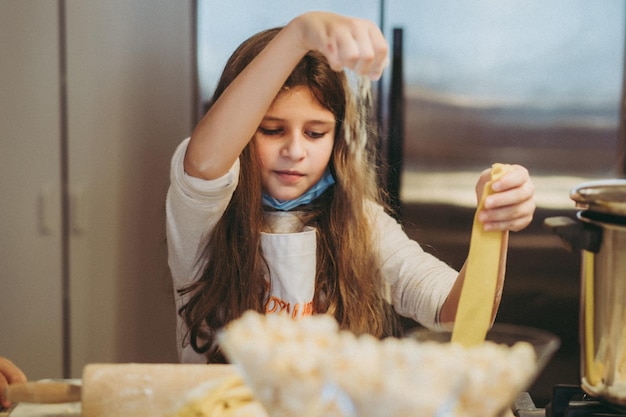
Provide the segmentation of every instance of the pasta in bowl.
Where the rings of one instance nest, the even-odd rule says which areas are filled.
[[[336,320],[326,315],[317,315],[297,320],[281,315],[263,315],[248,311],[241,318],[230,323],[220,334],[219,341],[226,355],[237,367],[245,383],[271,417],[304,416],[370,417],[379,416],[431,416],[486,417],[499,415],[530,382],[558,346],[558,339],[546,333],[524,332],[510,343],[488,339],[483,345],[467,348],[446,341],[447,333],[416,332],[405,338],[388,338],[380,340],[368,335],[357,336],[350,332],[339,330]],[[492,392],[496,399],[492,401],[472,401],[478,391],[484,400],[486,392]],[[544,336],[538,339],[528,336]]]

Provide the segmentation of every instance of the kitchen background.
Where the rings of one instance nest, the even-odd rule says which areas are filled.
[[[0,260],[0,353],[18,363],[31,378],[78,377],[87,362],[175,362],[174,309],[166,259],[163,200],[167,189],[169,158],[179,141],[188,136],[213,89],[226,58],[239,43],[258,30],[279,25],[312,6],[305,0],[170,1],[165,0],[55,1],[20,0],[0,2]],[[382,153],[393,165],[383,179],[399,202],[399,216],[411,236],[458,268],[466,255],[474,203],[474,183],[480,171],[495,162],[518,162],[531,169],[537,190],[538,211],[530,229],[512,235],[505,295],[496,321],[535,326],[559,334],[563,346],[530,392],[538,403],[547,401],[554,383],[578,383],[578,344],[579,258],[541,226],[545,216],[575,214],[568,190],[583,180],[623,176],[621,111],[624,52],[625,1],[554,0],[550,2],[502,0],[371,0],[354,1],[318,0],[313,7],[368,18],[379,23],[394,46],[393,65],[376,87]]]

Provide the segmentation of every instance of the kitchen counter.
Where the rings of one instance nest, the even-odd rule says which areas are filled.
[[[23,403],[15,405],[10,410],[0,411],[0,417],[52,417],[81,417],[81,404],[77,402],[75,403],[51,404],[31,404]]]
[[[24,404],[18,404],[8,410],[4,410],[0,411],[0,417],[81,417],[81,407],[80,403],[50,404]],[[534,405],[529,406],[529,397],[527,393],[522,393],[515,406],[523,408],[520,410],[511,410],[503,417],[544,417],[546,412],[542,409],[534,409]],[[533,408],[533,411],[528,410],[528,408]]]

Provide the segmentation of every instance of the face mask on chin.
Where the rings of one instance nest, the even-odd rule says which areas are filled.
[[[310,203],[321,195],[331,186],[335,183],[335,181],[328,167],[327,167],[321,179],[317,183],[296,199],[283,201],[278,200],[264,193],[262,195],[262,199],[263,205],[280,211],[288,211],[300,206]]]

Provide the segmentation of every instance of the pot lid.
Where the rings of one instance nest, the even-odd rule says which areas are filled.
[[[577,207],[593,211],[612,214],[619,216],[626,216],[626,179],[611,179],[607,180],[600,180],[587,182],[580,184],[572,189],[570,193],[570,198],[575,201]]]

